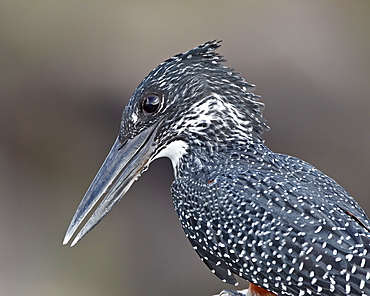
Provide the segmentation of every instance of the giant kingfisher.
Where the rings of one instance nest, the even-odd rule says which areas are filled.
[[[117,139],[79,206],[66,233],[64,244],[68,242],[96,204],[100,203],[95,211],[73,240],[73,246],[102,219],[123,196],[154,159],[166,156],[171,160],[175,177],[171,189],[174,206],[186,235],[195,251],[214,274],[226,283],[237,285],[236,275],[251,282],[249,288],[242,293],[249,296],[280,295],[302,296],[315,295],[335,295],[370,296],[370,222],[364,211],[348,193],[335,181],[311,165],[295,157],[275,153],[265,146],[261,133],[268,128],[262,114],[263,104],[253,92],[255,86],[246,82],[234,71],[223,64],[225,60],[215,51],[221,44],[217,41],[209,41],[187,52],[178,54],[160,64],[138,86],[124,110]],[[244,295],[235,291],[224,291],[229,295]]]

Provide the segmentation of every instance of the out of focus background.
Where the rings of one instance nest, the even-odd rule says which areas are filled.
[[[247,0],[217,1],[98,1],[2,1],[0,9],[0,295],[92,295],[209,295],[231,287],[218,280],[199,259],[184,236],[173,207],[169,188],[173,178],[170,160],[157,160],[98,227],[74,247],[62,246],[62,239],[74,212],[114,141],[117,134],[122,110],[137,85],[146,74],[159,63],[177,53],[186,51],[208,40],[223,39],[222,47],[218,50],[228,59],[227,65],[236,69],[249,82],[257,85],[256,91],[266,104],[265,115],[272,130],[265,133],[266,144],[275,151],[298,156],[313,164],[344,186],[370,215],[370,1],[251,1]]]

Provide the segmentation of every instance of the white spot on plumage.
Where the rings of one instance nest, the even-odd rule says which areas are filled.
[[[134,111],[131,115],[131,119],[133,123],[136,123],[138,121],[138,117],[136,113]]]

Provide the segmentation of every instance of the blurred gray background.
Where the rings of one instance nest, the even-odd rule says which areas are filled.
[[[228,59],[227,65],[236,69],[249,82],[257,85],[256,92],[266,104],[265,115],[271,128],[265,135],[267,145],[275,151],[300,157],[311,163],[336,180],[349,191],[370,214],[370,82],[370,1],[208,1],[80,1],[24,1],[1,1],[0,18],[0,295],[153,295],[209,295],[231,287],[219,281],[198,258],[183,234],[173,207],[169,189],[173,177],[170,162],[166,159],[156,161],[108,216],[75,247],[62,246],[62,239],[74,212],[114,141],[117,134],[122,110],[134,89],[150,70],[165,59],[212,39],[223,39],[222,47],[218,50]]]

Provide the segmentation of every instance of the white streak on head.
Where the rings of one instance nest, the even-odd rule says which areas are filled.
[[[190,108],[186,115],[176,122],[174,128],[179,134],[185,131],[185,132],[190,133],[207,134],[214,121],[219,121],[227,118],[231,119],[235,126],[233,129],[234,133],[240,134],[240,137],[245,137],[246,131],[244,127],[250,123],[239,111],[236,107],[216,93],[211,93],[209,96],[200,101],[193,104]]]
[[[211,94],[217,99],[217,107],[219,110],[226,111],[225,113],[229,115],[235,123],[244,124],[245,124],[245,120],[243,120],[243,117],[237,109],[230,103],[222,99],[220,95],[216,93]]]
[[[138,117],[136,113],[134,111],[131,115],[132,122],[135,123],[138,121]]]

